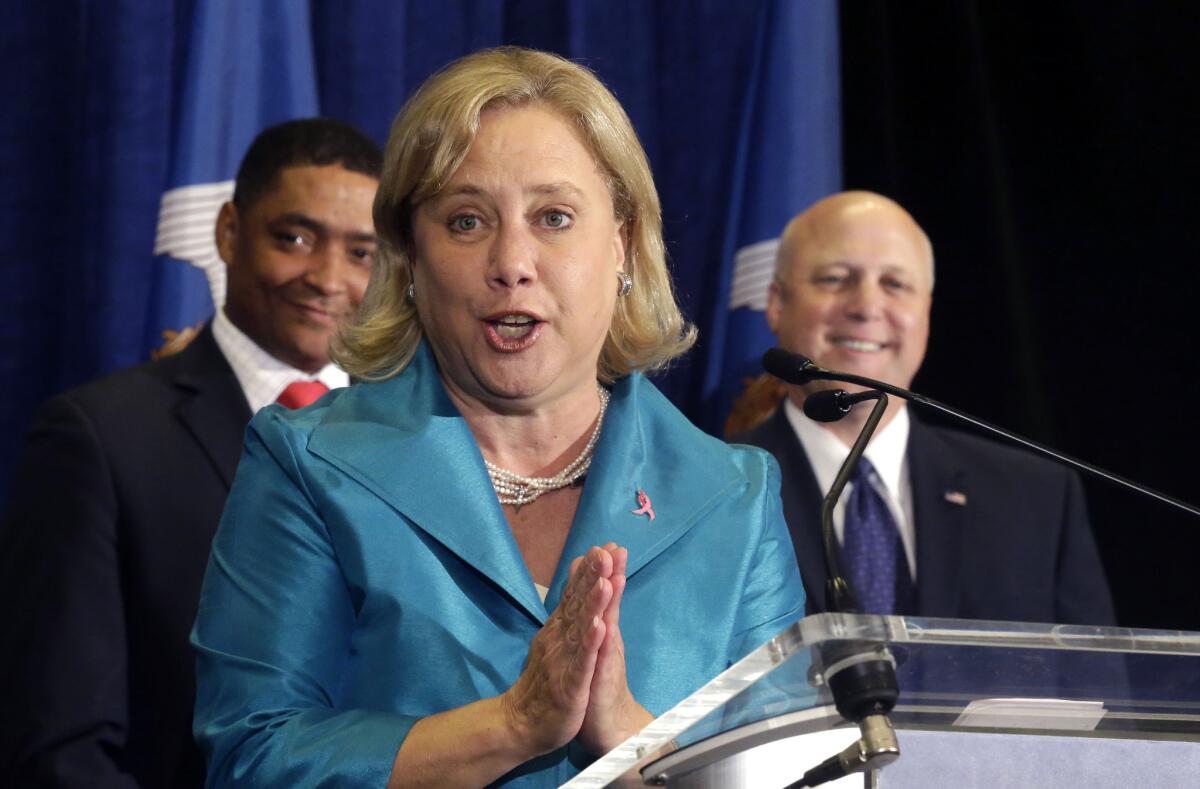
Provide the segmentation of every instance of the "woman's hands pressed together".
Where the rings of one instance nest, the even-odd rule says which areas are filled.
[[[603,549],[613,558],[613,572],[609,579],[612,589],[612,596],[602,618],[605,634],[598,651],[590,689],[587,712],[577,737],[587,750],[598,755],[607,752],[652,721],[653,716],[636,702],[627,684],[624,644],[619,626],[620,607],[626,585],[627,549],[608,542]]]
[[[603,547],[595,547],[573,561],[561,601],[532,643],[525,667],[514,686],[501,697],[507,718],[520,738],[539,754],[562,746],[577,736],[584,748],[599,755],[611,749],[653,719],[633,698],[626,681],[624,647],[619,628],[619,612],[625,586],[626,550],[611,542]]]

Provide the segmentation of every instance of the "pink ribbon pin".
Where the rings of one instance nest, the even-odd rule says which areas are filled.
[[[653,510],[650,498],[642,489],[637,490],[637,498],[640,508],[632,511],[632,514],[639,515],[646,514],[652,522],[655,518],[655,514]]]

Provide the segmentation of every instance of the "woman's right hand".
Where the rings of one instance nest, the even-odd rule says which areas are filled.
[[[612,577],[615,563],[613,554],[604,548],[594,547],[572,563],[561,601],[532,642],[526,664],[518,680],[501,698],[508,722],[536,756],[548,752],[568,743],[580,731],[588,706],[590,689],[598,653],[605,636],[604,614],[613,595]]]

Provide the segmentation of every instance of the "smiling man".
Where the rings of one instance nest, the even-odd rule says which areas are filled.
[[[239,459],[243,432],[253,413],[271,402],[297,408],[348,382],[348,374],[329,363],[328,345],[341,320],[358,307],[371,272],[376,246],[371,210],[381,166],[381,151],[369,138],[341,122],[309,118],[272,127],[255,139],[240,165],[233,200],[221,208],[215,229],[216,246],[228,269],[227,302],[190,345],[176,355],[113,375],[59,395],[44,405],[31,431],[0,534],[0,594],[9,605],[0,669],[10,682],[0,713],[0,784],[8,786],[101,787],[198,787],[204,784],[203,760],[191,737],[195,661],[187,641],[212,540]]]
[[[835,529],[843,547],[844,567],[865,611],[982,619],[1099,624],[1115,622],[1111,598],[1089,525],[1079,480],[1072,472],[1037,457],[963,433],[927,425],[910,415],[904,401],[894,397],[834,515]],[[852,191],[826,197],[793,219],[783,233],[765,315],[781,346],[830,369],[863,375],[908,389],[923,360],[928,339],[934,275],[931,241],[908,213],[894,201],[872,192]],[[805,397],[820,388],[855,388],[827,381],[802,386],[791,386],[782,405],[763,424],[734,440],[759,446],[773,453],[782,467],[784,508],[812,611],[824,610],[826,576],[820,537],[821,502],[871,409],[862,404],[838,423],[817,423],[801,412]]]
[[[255,180],[237,188],[233,200],[222,207],[216,226],[217,248],[228,267],[228,298],[218,322],[223,323],[226,318],[275,361],[314,377],[330,376],[330,384],[346,385],[345,375],[329,365],[328,345],[338,323],[358,307],[368,280],[377,244],[369,211],[378,182],[370,173],[335,164],[296,164],[276,169],[267,185]],[[271,132],[264,135],[266,145],[272,145]]]

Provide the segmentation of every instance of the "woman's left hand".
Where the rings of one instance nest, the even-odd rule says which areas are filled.
[[[634,699],[627,682],[624,646],[619,626],[620,607],[626,583],[627,550],[611,542],[602,547],[613,557],[613,571],[609,579],[612,586],[612,596],[602,618],[605,625],[605,636],[599,650],[590,688],[588,704],[578,738],[582,746],[596,755],[607,753],[653,720],[653,716]]]

